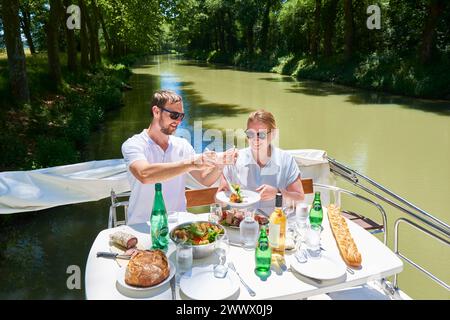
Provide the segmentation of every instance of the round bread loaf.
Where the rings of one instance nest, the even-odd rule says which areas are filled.
[[[129,260],[125,275],[125,282],[129,285],[141,287],[148,287],[156,285],[167,279],[170,273],[168,261],[166,256],[161,250],[148,250],[144,251],[140,251]]]

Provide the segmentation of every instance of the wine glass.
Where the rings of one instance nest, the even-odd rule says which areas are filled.
[[[214,268],[214,273],[215,277],[220,278],[224,278],[228,272],[228,268],[226,264],[226,258],[230,248],[229,240],[228,235],[224,234],[221,234],[216,237],[216,241],[215,252],[219,257],[219,264],[215,265]]]
[[[218,203],[214,203],[210,205],[210,210],[209,214],[208,219],[209,222],[218,223],[222,218],[222,208],[220,204]]]

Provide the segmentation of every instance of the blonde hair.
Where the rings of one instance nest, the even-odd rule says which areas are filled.
[[[257,121],[262,123],[267,126],[269,130],[277,129],[276,128],[276,124],[275,119],[272,113],[269,112],[262,109],[255,111],[250,114],[247,121],[247,126],[252,122]]]

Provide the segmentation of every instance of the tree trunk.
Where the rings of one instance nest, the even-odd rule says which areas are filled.
[[[422,36],[422,40],[420,48],[420,58],[421,62],[425,64],[430,62],[433,54],[434,48],[434,38],[436,27],[440,17],[444,10],[446,5],[445,0],[429,0],[428,11],[427,17],[425,21]]]
[[[91,17],[92,33],[92,42],[93,44],[96,63],[101,63],[101,54],[99,42],[99,22],[97,18],[96,12],[95,5],[92,1],[90,6],[89,6],[91,13]]]
[[[247,46],[249,54],[253,54],[254,48],[254,39],[253,24],[249,24],[251,25],[248,25],[246,30],[247,42]]]
[[[82,12],[82,21],[84,16],[85,25],[87,26],[87,31],[86,33],[88,37],[89,45],[89,54],[90,64],[93,65],[97,64],[99,62],[98,59],[96,47],[97,46],[96,41],[98,42],[98,28],[96,31],[92,18],[92,14],[90,14],[88,8],[85,3],[85,2],[81,0],[80,3],[80,8]]]
[[[72,72],[76,72],[77,70],[77,53],[75,37],[75,33],[73,29],[72,30],[66,27],[65,19],[63,19],[63,24],[65,31],[66,29],[67,49],[67,62],[68,70]],[[64,12],[66,12],[68,6],[72,5],[71,4],[70,0],[64,0]]]
[[[335,31],[335,24],[336,18],[337,4],[339,0],[329,0],[325,8],[324,18],[324,56],[328,57],[332,56],[333,52],[333,45],[332,43]]]
[[[86,18],[85,14],[86,14],[84,2],[83,0],[79,0],[79,4],[81,13],[81,20],[80,39],[81,61],[81,67],[86,70],[90,68],[89,55],[89,47],[87,31]]]
[[[315,0],[315,10],[314,17],[315,15],[314,22],[313,33],[312,37],[311,48],[311,53],[313,57],[317,57],[318,53],[318,50],[320,42],[320,25],[321,5],[321,0]]]
[[[344,42],[345,40],[344,49],[344,55],[346,60],[350,60],[352,58],[353,54],[354,27],[353,11],[352,4],[352,0],[344,0]]]
[[[49,18],[46,25],[47,41],[47,51],[49,71],[49,75],[55,86],[55,89],[58,88],[61,83],[62,79],[61,74],[61,69],[59,55],[59,42],[58,38],[59,34],[59,29],[61,14],[61,5],[60,0],[50,0],[50,9]]]
[[[111,57],[112,55],[112,45],[111,40],[109,36],[103,16],[100,9],[94,1],[94,7],[97,19],[99,21],[103,32],[103,36],[105,40],[107,51],[108,56]]]
[[[85,9],[86,15],[86,22],[89,36],[90,50],[90,61],[92,65],[95,65],[101,62],[101,61],[98,37],[98,24],[93,13],[91,6],[85,6],[86,10]]]
[[[262,24],[261,31],[261,49],[262,53],[266,53],[267,49],[267,45],[269,29],[270,21],[270,13],[272,4],[272,0],[267,0],[266,3],[264,11]]]
[[[21,17],[20,21],[21,23],[21,27],[26,38],[31,54],[35,54],[36,53],[31,33],[31,15],[29,9],[30,8],[21,7],[20,9],[21,13]]]
[[[20,32],[19,5],[18,0],[0,0],[0,8],[2,16],[5,42],[7,51],[9,74],[10,83],[12,95],[14,99],[17,103],[28,103],[30,100],[30,96],[26,71],[26,62]]]

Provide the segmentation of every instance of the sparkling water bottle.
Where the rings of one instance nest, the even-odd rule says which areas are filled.
[[[151,229],[152,249],[159,249],[167,253],[169,241],[169,234],[167,213],[161,189],[161,183],[155,183],[155,194],[153,208],[150,219]]]

